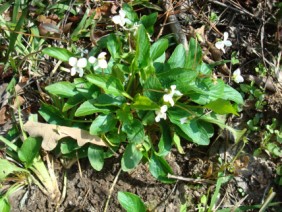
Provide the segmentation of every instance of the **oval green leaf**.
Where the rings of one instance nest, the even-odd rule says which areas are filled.
[[[46,54],[59,60],[66,62],[70,59],[69,58],[73,56],[73,54],[67,50],[63,48],[53,47],[48,47],[42,50],[43,54]]]
[[[56,95],[63,98],[67,98],[72,97],[78,93],[76,90],[76,89],[75,85],[69,82],[65,81],[61,82],[60,82],[52,84],[44,88],[48,91],[48,92],[54,95]]]
[[[128,212],[144,212],[146,211],[146,207],[142,200],[141,200],[139,196],[136,195],[129,192],[118,192],[118,199],[123,208]]]

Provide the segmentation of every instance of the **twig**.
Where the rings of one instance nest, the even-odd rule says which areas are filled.
[[[170,24],[171,31],[173,32],[176,39],[178,43],[184,44],[183,45],[186,51],[188,51],[188,42],[185,34],[182,29],[180,24],[177,18],[174,14],[174,9],[172,4],[170,0],[163,0],[163,6],[165,9],[169,14],[168,18],[169,22],[170,22],[174,24]]]
[[[78,153],[76,150],[76,157],[79,171],[80,175],[81,179],[82,177],[82,171],[81,166],[79,160]]]
[[[109,204],[110,199],[112,195],[113,191],[118,179],[121,172],[121,168],[120,168],[115,178],[109,191],[109,193],[105,206],[103,211],[106,212]]]
[[[180,176],[179,176],[168,174],[167,177],[171,179],[181,180],[184,181],[192,183],[202,183],[211,184],[215,184],[215,182],[211,180],[205,179],[200,179],[188,178]]]
[[[88,196],[91,189],[91,187],[89,187],[86,193],[83,201],[81,205],[81,207],[82,209],[84,205],[87,197]]]
[[[235,8],[230,6],[225,4],[225,3],[220,2],[215,0],[209,0],[210,3],[213,3],[227,8],[237,12],[241,14],[245,14],[249,15],[254,18],[256,18],[255,16],[246,10],[242,7],[238,8],[238,6],[233,4],[233,6],[237,7]]]
[[[174,186],[173,188],[167,196],[162,200],[151,210],[149,211],[156,211],[156,209],[164,203],[165,203],[175,190],[177,186],[178,182],[179,181],[177,181]]]

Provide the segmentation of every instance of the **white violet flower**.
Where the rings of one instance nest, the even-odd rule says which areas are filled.
[[[98,56],[98,58],[94,57],[95,56],[90,56],[88,59],[89,63],[93,64],[97,62],[97,64],[94,68],[94,70],[98,69],[99,68],[106,69],[108,66],[108,64],[106,60],[106,54],[108,53],[104,52],[101,52]]]
[[[176,90],[176,85],[171,85],[171,89],[169,93],[164,95],[163,98],[163,100],[166,102],[168,102],[172,105],[170,106],[174,106],[175,103],[174,102],[173,97],[176,96],[181,96],[183,95],[180,91]]]
[[[104,52],[101,52],[98,56],[98,65],[97,66],[103,69],[106,69],[108,66],[108,64],[106,60],[106,54],[108,53]]]
[[[236,83],[239,83],[244,82],[244,79],[241,75],[241,71],[239,68],[237,69],[233,72],[233,78]]]
[[[228,39],[229,35],[228,32],[224,32],[224,37],[223,41],[219,41],[215,43],[215,47],[218,49],[222,50],[223,52],[224,54],[225,52],[224,46],[225,48],[225,46],[228,47],[232,45],[231,41],[229,40]]]
[[[166,112],[168,108],[167,105],[163,105],[160,109],[159,111],[156,111],[156,115],[158,116],[155,117],[155,121],[157,122],[160,122],[160,119],[162,119],[166,120],[167,116]]]
[[[183,124],[187,123],[188,120],[187,117],[182,118],[180,119],[180,123]]]
[[[114,23],[123,27],[125,24],[127,20],[127,18],[125,18],[126,14],[124,10],[122,9],[119,10],[119,15],[116,15],[112,17],[112,20]]]
[[[84,72],[83,69],[84,68],[87,66],[87,60],[86,58],[82,58],[78,59],[74,57],[70,57],[69,60],[69,65],[72,66],[71,71],[71,76],[73,76],[77,73],[79,73],[79,77],[82,77]]]

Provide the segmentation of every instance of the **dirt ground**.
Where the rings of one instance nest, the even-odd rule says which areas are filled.
[[[130,173],[121,172],[116,183],[109,202],[108,211],[123,211],[117,199],[117,191],[127,191],[139,195],[148,207],[150,211],[180,211],[181,204],[187,204],[187,211],[198,211],[195,202],[200,202],[201,197],[209,192],[215,191],[215,183],[191,183],[179,180],[176,184],[164,184],[159,182],[150,175],[147,165],[141,164],[135,170]],[[112,184],[120,168],[120,160],[112,158],[106,161],[106,165],[100,173],[92,169],[87,160],[80,161],[81,170],[81,174],[76,163],[73,167],[66,171],[67,175],[67,191],[66,196],[63,202],[57,209],[57,211],[82,211],[87,212],[100,211],[104,211],[105,205],[109,195]],[[219,201],[221,207],[228,207],[238,205],[251,205],[260,204],[267,194],[270,187],[274,187],[274,189],[278,194],[274,201],[281,201],[281,192],[278,187],[274,184],[275,172],[275,163],[264,159],[252,157],[249,153],[240,157],[237,163],[243,163],[248,157],[248,165],[242,166],[236,170],[236,174],[234,178],[222,187]],[[178,155],[175,151],[167,157],[171,165],[175,174],[183,177],[194,178],[200,177],[201,179],[210,174],[215,176],[219,167],[213,167],[212,164],[216,164],[215,157],[211,156],[213,150],[209,149],[197,149],[189,147],[185,151],[185,155]],[[56,209],[49,199],[35,186],[31,186],[27,190],[22,190],[15,194],[10,200],[13,212],[22,211],[38,212],[41,211],[55,211]],[[224,156],[232,154],[234,151],[231,147],[228,151],[219,153]],[[62,185],[62,177],[63,173],[61,169],[57,174]],[[267,211],[277,211],[277,209]]]

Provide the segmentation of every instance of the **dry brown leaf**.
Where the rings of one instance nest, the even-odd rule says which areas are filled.
[[[8,118],[6,113],[7,107],[5,106],[1,108],[0,111],[0,125],[3,125],[7,122]]]
[[[76,128],[61,126],[56,125],[52,124],[46,124],[35,122],[29,121],[24,124],[24,130],[29,133],[30,136],[35,137],[43,137],[42,148],[48,151],[49,151],[53,150],[56,146],[59,140],[65,137],[71,137],[74,139],[76,139],[79,146],[82,146],[87,143],[91,143],[100,146],[107,146],[100,137],[94,135],[90,135],[87,131]]]

